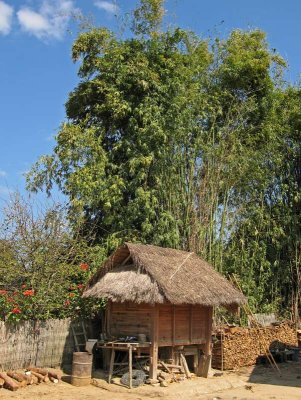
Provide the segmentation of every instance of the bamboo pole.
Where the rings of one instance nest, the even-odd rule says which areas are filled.
[[[224,334],[222,330],[221,333],[221,370],[223,373],[224,367],[224,352],[223,348],[224,342]]]

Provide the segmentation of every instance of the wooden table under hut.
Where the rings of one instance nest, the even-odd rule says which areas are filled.
[[[109,380],[111,379],[115,362],[115,351],[128,351],[128,363],[131,377],[133,352],[138,357],[149,356],[149,379],[157,379],[158,359],[169,360],[170,364],[178,365],[183,362],[193,368],[196,375],[207,377],[211,358],[212,313],[215,306],[224,306],[234,311],[245,300],[244,296],[206,262],[194,253],[148,245],[126,243],[114,252],[91,279],[83,295],[85,297],[106,298],[107,302],[102,335],[108,340],[101,345],[111,350]]]

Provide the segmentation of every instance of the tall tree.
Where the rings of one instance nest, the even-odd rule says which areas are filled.
[[[249,151],[257,151],[259,143],[265,141],[262,131],[263,119],[258,117],[264,107],[272,81],[269,75],[269,69],[276,58],[268,53],[263,34],[257,31],[248,33],[234,32],[227,41],[216,44],[216,51],[209,51],[207,42],[179,29],[153,37],[118,40],[107,29],[96,29],[80,35],[73,47],[73,60],[81,60],[79,75],[82,80],[69,97],[66,107],[68,122],[62,125],[53,155],[42,158],[32,171],[31,189],[46,184],[49,190],[54,181],[69,196],[72,206],[83,211],[88,221],[97,221],[100,238],[113,234],[122,237],[137,238],[187,248],[204,246],[199,241],[200,230],[205,227],[207,242],[213,234],[212,217],[220,206],[221,192],[232,190],[244,179],[253,156]],[[248,73],[237,88],[236,76],[242,76],[247,69]],[[248,63],[255,55],[257,59],[254,69]],[[244,47],[246,53],[255,53],[247,58],[243,52]]]
[[[113,248],[123,240],[135,240],[196,251],[213,263],[220,271],[241,273],[244,285],[254,292],[254,305],[264,308],[267,300],[279,305],[280,290],[274,290],[284,276],[288,281],[292,268],[291,259],[296,244],[298,229],[282,221],[277,224],[273,222],[277,213],[284,213],[286,217],[295,212],[287,197],[293,187],[298,196],[297,160],[288,159],[286,164],[288,144],[296,159],[299,137],[291,141],[299,123],[298,90],[286,88],[282,80],[283,59],[268,47],[264,33],[258,30],[244,32],[237,30],[232,32],[227,39],[210,42],[179,28],[162,32],[159,28],[164,12],[162,0],[143,0],[134,13],[133,38],[121,39],[105,28],[96,28],[80,34],[73,46],[72,55],[74,61],[79,62],[79,84],[70,94],[66,106],[67,122],[63,123],[57,135],[57,144],[52,154],[41,158],[28,175],[28,185],[31,190],[38,190],[45,186],[49,192],[55,183],[70,199],[70,218],[83,218],[86,231],[97,227],[97,241]],[[278,264],[281,235],[287,228],[295,230],[289,242],[290,255],[284,263]],[[292,176],[296,177],[292,188],[287,186]],[[268,282],[273,276],[273,287],[269,289]]]

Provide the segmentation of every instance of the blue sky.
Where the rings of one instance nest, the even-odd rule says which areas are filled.
[[[120,15],[134,8],[136,0],[101,1],[97,0],[0,0],[0,77],[1,81],[0,100],[0,204],[8,199],[10,191],[19,190],[24,193],[25,181],[23,175],[37,159],[40,155],[49,153],[55,143],[53,137],[65,116],[64,107],[68,94],[77,84],[77,66],[72,63],[70,55],[72,43],[78,32],[76,24],[71,16],[81,12],[85,15],[93,15],[94,23],[100,26],[104,25],[114,30],[119,29],[115,14]],[[301,26],[300,22],[301,4],[300,0],[210,0],[170,0],[165,3],[169,22],[195,31],[204,37],[217,35],[226,36],[233,28],[260,28],[267,32],[268,40],[272,48],[276,48],[286,59],[289,65],[288,79],[293,82],[298,79],[301,68]]]

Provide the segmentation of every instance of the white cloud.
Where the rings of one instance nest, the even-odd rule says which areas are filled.
[[[0,177],[5,177],[7,174],[4,170],[0,170]]]
[[[62,39],[65,33],[72,14],[76,11],[72,0],[44,0],[38,11],[33,10],[28,7],[22,7],[17,13],[18,20],[23,30],[35,36],[39,39],[47,39],[51,38],[58,39]]]
[[[4,34],[5,35],[9,33],[11,29],[13,13],[13,7],[12,7],[4,2],[2,1],[0,1],[0,33]]]
[[[50,25],[48,21],[44,16],[29,9],[25,8],[23,8],[17,13],[19,21],[21,25],[24,30],[30,32],[39,37],[45,34],[49,31],[50,27]]]
[[[96,1],[95,0],[94,5],[100,9],[101,9],[107,12],[107,13],[114,14],[118,13],[119,9],[119,8],[116,3],[111,2],[107,1]]]

